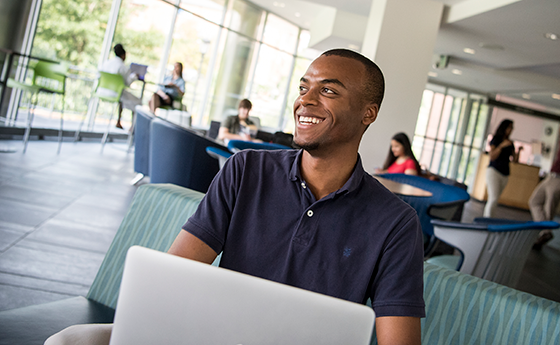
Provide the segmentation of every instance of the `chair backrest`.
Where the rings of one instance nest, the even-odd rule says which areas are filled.
[[[560,227],[560,223],[552,222],[489,223],[485,224],[479,223],[468,224],[464,223],[433,221],[435,234],[437,238],[457,248],[462,253],[463,262],[460,268],[461,272],[511,287],[515,287],[518,281],[532,246],[538,236],[539,231],[543,229],[554,229]]]
[[[170,184],[147,184],[139,187],[133,199],[129,210],[122,222],[104,259],[87,296],[90,299],[112,308],[116,307],[126,252],[133,245],[139,245],[164,252],[168,249],[186,221],[194,212],[205,194]]]
[[[125,87],[125,83],[123,77],[119,74],[113,74],[105,72],[99,71],[100,76],[96,90],[96,95],[100,98],[109,101],[114,102],[118,102]],[[99,95],[97,91],[101,88],[114,92],[117,95],[113,96]]]
[[[254,123],[254,124],[257,128],[261,128],[261,122],[259,117],[253,116],[249,116],[248,119]]]
[[[210,146],[206,148],[206,153],[207,151],[208,155],[218,160],[220,168],[221,169],[224,165],[226,161],[229,157],[231,157],[232,153],[218,148]]]
[[[426,263],[424,263],[424,298],[426,306],[426,318],[422,318],[422,345],[479,344],[508,345],[513,344],[535,344],[539,345],[560,344],[560,304],[543,298],[538,297],[468,275]]]
[[[207,133],[207,136],[213,139],[216,139],[218,135],[220,126],[221,126],[221,122],[217,121],[211,121],[210,127]]]
[[[229,150],[233,152],[236,152],[247,149],[264,150],[292,149],[291,148],[283,145],[271,143],[257,143],[248,141],[238,140],[230,140],[227,145]]]
[[[42,61],[38,61],[33,68],[34,71],[32,80],[34,85],[40,86],[42,89],[61,94],[65,93],[65,86],[66,76],[70,65],[66,62],[57,63]]]

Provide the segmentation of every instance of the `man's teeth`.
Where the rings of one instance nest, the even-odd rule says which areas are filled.
[[[313,117],[308,117],[300,116],[299,121],[300,123],[304,123],[309,124],[307,123],[317,124],[322,122],[324,120],[322,119],[321,119]]]

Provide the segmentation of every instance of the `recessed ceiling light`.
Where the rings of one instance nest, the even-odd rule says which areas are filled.
[[[468,54],[471,54],[473,55],[477,52],[474,49],[470,48],[464,48],[463,51],[464,52]]]
[[[452,72],[453,74],[458,75],[462,75],[462,71],[458,69],[453,69]]]
[[[435,78],[439,75],[435,72],[431,71],[429,73],[428,71],[428,76],[431,77]]]
[[[523,95],[522,93],[522,98],[527,99],[531,99],[531,96],[528,94],[524,93]]]
[[[301,15],[302,14],[298,12],[297,11],[294,15],[299,18]]]
[[[479,42],[479,47],[484,49],[493,50],[502,50],[506,49],[502,46],[498,44],[487,43],[481,42],[480,44]]]
[[[559,100],[560,100],[560,94],[557,94],[553,93],[552,96],[552,98]]]
[[[558,40],[558,35],[554,33],[547,33],[543,36],[545,36],[545,38],[552,40]]]

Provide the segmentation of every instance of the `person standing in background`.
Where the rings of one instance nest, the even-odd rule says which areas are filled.
[[[551,168],[550,174],[537,185],[529,200],[529,204],[531,215],[534,221],[549,221],[554,218],[558,204],[560,201],[560,149],[556,152],[556,157]],[[541,250],[542,246],[553,238],[552,230],[541,230],[538,238],[533,247],[535,250]]]
[[[509,139],[514,127],[512,121],[508,119],[504,119],[500,124],[495,132],[490,144],[490,150],[489,154],[490,162],[486,172],[486,181],[488,198],[483,215],[485,217],[493,217],[500,197],[507,184],[510,172],[509,163],[512,157],[514,162],[518,162],[519,153],[524,147],[520,147],[516,153],[514,143]]]
[[[126,65],[124,62],[126,58],[126,52],[121,43],[115,45],[114,49],[115,57],[104,62],[99,71],[114,74],[120,74],[123,78],[124,82],[127,87],[134,81],[138,79],[137,75],[130,72],[130,65]],[[130,109],[134,114],[134,109],[137,105],[141,105],[141,99],[135,96],[125,89],[122,92],[119,104],[119,109],[116,127],[122,129],[121,118],[123,108]],[[111,97],[115,95],[113,91],[99,88],[98,93]]]

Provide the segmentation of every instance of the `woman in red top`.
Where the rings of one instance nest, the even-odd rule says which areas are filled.
[[[383,169],[377,169],[376,174],[389,173],[402,173],[412,175],[419,175],[420,171],[421,171],[420,166],[412,151],[410,140],[406,134],[401,132],[394,135],[391,141],[391,146],[388,155],[384,164]]]

